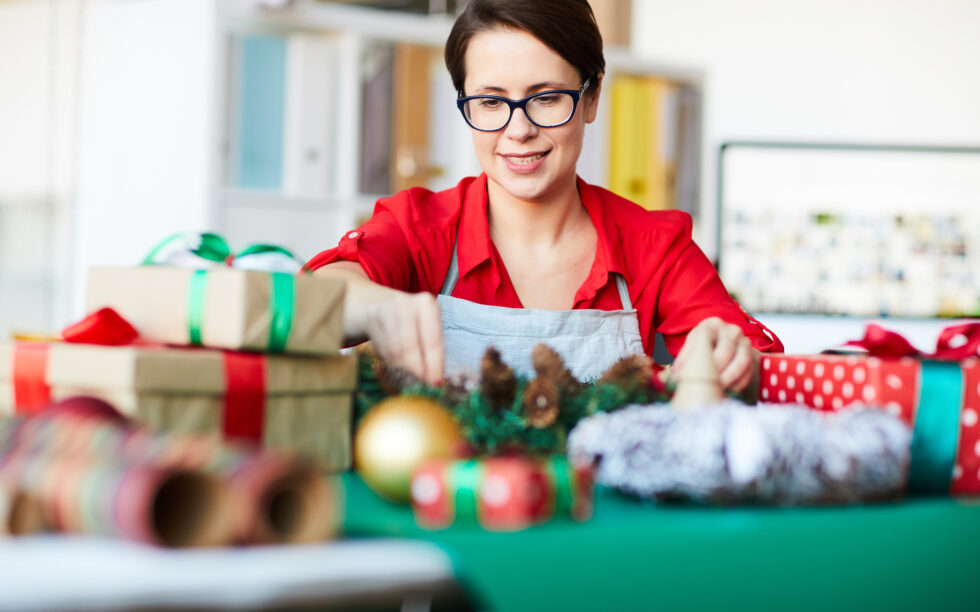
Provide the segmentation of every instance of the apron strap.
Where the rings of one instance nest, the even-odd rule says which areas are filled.
[[[453,246],[451,262],[441,289],[439,295],[451,296],[459,277],[457,251],[458,237]],[[633,306],[630,298],[627,284],[624,276],[618,273],[610,273],[616,276],[617,287],[623,310],[633,310]]]
[[[439,295],[451,296],[459,277],[458,270],[458,259],[457,255],[458,235],[452,247],[452,256],[449,269],[447,272],[443,285],[440,291]]]
[[[626,281],[624,275],[617,273],[613,273],[616,277],[617,286],[621,301],[622,309],[628,311],[634,309],[630,298]]]

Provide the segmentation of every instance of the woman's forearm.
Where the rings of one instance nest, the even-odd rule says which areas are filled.
[[[355,344],[368,339],[369,334],[367,314],[371,305],[391,299],[401,292],[372,282],[357,262],[341,261],[329,264],[315,271],[316,275],[338,279],[346,282],[343,320],[344,344]]]

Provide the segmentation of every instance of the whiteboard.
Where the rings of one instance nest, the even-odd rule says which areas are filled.
[[[760,313],[828,314],[862,316],[941,317],[977,316],[980,312],[980,148],[878,147],[874,146],[755,143],[726,143],[721,149],[719,171],[719,270],[727,288],[749,312]]]

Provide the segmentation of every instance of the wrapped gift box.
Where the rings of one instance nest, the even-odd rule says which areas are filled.
[[[455,522],[476,522],[488,530],[507,531],[520,529],[546,521],[557,516],[568,516],[581,522],[591,517],[593,504],[593,471],[591,467],[573,466],[562,455],[548,458],[514,457],[495,457],[480,459],[429,462],[420,467],[413,477],[411,487],[413,509],[418,523],[427,528],[443,528]]]
[[[796,403],[827,411],[838,410],[857,403],[880,407],[905,421],[913,430],[911,455],[910,488],[926,492],[980,493],[980,360],[972,358],[961,361],[940,361],[908,357],[888,358],[845,355],[796,356],[792,355],[764,355],[761,362],[760,399],[765,402]]]
[[[87,287],[87,313],[110,306],[138,329],[141,336],[150,341],[176,345],[196,345],[227,349],[312,354],[337,354],[342,341],[342,308],[345,284],[341,281],[313,276],[218,267],[201,270],[168,266],[141,266],[137,267],[99,267],[90,269]]]
[[[266,448],[283,449],[311,459],[326,471],[348,470],[351,458],[351,401],[357,378],[356,356],[277,356],[204,349],[139,346],[112,347],[87,344],[24,342],[0,345],[0,371],[8,375],[0,380],[0,414],[28,415],[41,411],[52,401],[75,395],[91,395],[107,400],[135,420],[155,428],[198,433],[221,433],[225,438],[251,440]]]

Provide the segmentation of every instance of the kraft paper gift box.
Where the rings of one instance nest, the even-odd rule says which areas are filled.
[[[342,342],[342,309],[345,286],[342,281],[306,275],[246,270],[220,266],[201,270],[161,265],[148,265],[133,267],[96,267],[89,270],[85,311],[92,312],[104,307],[111,307],[137,328],[144,339],[165,344],[204,346],[227,349],[306,354],[337,354]]]
[[[333,472],[347,470],[351,461],[351,402],[357,379],[357,363],[355,355],[323,357],[267,355],[196,348],[177,348],[157,346],[107,346],[61,342],[20,342],[0,345],[0,415],[29,415],[43,410],[50,402],[74,395],[90,395],[105,399],[136,421],[154,428],[185,432],[221,434],[226,439],[250,440],[266,448],[282,449],[311,459],[323,470]]]
[[[980,359],[970,358],[959,361],[942,361],[910,357],[886,357],[842,355],[774,355],[763,355],[761,362],[760,399],[765,402],[802,404],[823,411],[836,411],[857,404],[881,408],[898,417],[912,428],[911,466],[909,478],[910,490],[929,493],[980,494]]]
[[[563,515],[581,522],[591,517],[593,508],[593,471],[591,467],[572,465],[563,455],[542,458],[515,456],[462,460],[436,460],[422,465],[413,476],[411,485],[412,505],[417,522],[424,527],[434,529],[443,528],[455,523],[477,523],[487,530],[502,531],[519,530]]]

